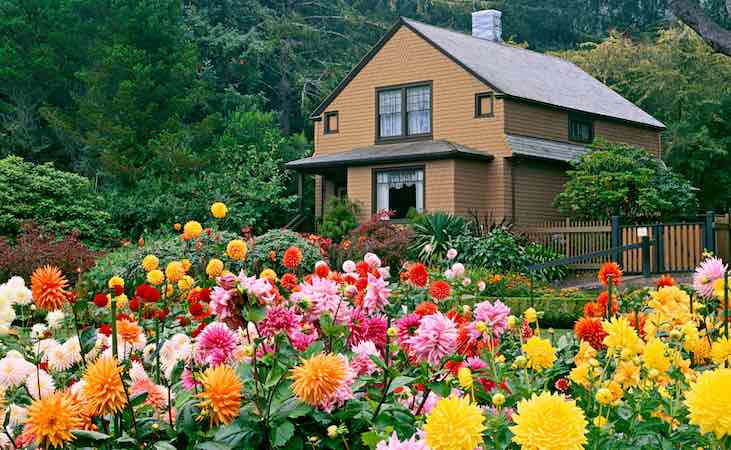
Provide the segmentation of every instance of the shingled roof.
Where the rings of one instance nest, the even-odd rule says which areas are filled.
[[[477,78],[506,96],[558,107],[573,111],[588,113],[657,128],[666,128],[662,123],[572,63],[563,59],[502,43],[476,38],[470,35],[430,25],[407,18],[402,18],[322,103],[312,114],[313,118],[319,116],[340,91],[346,86],[399,28],[405,25]]]
[[[421,161],[443,159],[468,159],[489,161],[493,159],[492,155],[444,140],[428,140],[393,144],[373,145],[342,152],[317,155],[293,161],[286,164],[287,168],[305,172],[315,172],[320,169],[364,165]]]

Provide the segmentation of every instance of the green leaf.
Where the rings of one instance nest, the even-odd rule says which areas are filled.
[[[169,441],[159,441],[154,444],[154,446],[155,450],[176,450],[176,447],[172,445]]]
[[[448,397],[451,391],[451,389],[450,385],[446,382],[441,382],[439,383],[433,383],[430,385],[433,392],[438,395],[442,397]]]
[[[378,444],[382,439],[378,433],[374,431],[369,431],[361,434],[361,440],[363,444],[367,446],[371,449],[375,449]]]
[[[416,378],[404,376],[399,376],[395,378],[394,378],[389,388],[388,393],[392,393],[393,391],[399,387],[405,386],[411,383]]]
[[[90,441],[104,441],[110,439],[111,437],[110,435],[94,431],[82,430],[71,430],[72,434],[78,438]]]
[[[387,370],[387,367],[384,360],[379,357],[380,356],[374,355],[369,355],[369,357],[377,366],[383,370]]]
[[[294,434],[294,425],[289,421],[284,421],[279,424],[274,428],[272,436],[272,445],[275,447],[281,447],[285,445]]]
[[[253,322],[258,322],[262,320],[266,317],[266,308],[262,306],[262,307],[252,306],[248,310],[246,314],[246,319]]]
[[[219,442],[212,441],[203,442],[198,444],[195,448],[197,450],[232,450],[233,447],[223,444]]]

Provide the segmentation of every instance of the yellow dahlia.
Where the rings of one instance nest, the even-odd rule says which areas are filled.
[[[65,289],[68,285],[68,281],[62,274],[59,268],[48,265],[39,268],[34,271],[31,277],[31,283],[33,302],[40,308],[50,310],[60,309],[64,304],[67,299]]]
[[[165,275],[170,282],[177,283],[185,274],[185,270],[182,262],[178,261],[171,261],[166,267],[165,271]]]
[[[143,258],[142,265],[143,269],[147,272],[154,270],[159,268],[159,259],[154,255],[148,255]]]
[[[179,280],[177,284],[178,288],[182,291],[187,291],[191,289],[195,284],[195,280],[190,276],[189,275],[185,275]]]
[[[718,439],[731,434],[731,369],[722,368],[701,373],[696,382],[691,384],[690,388],[685,395],[685,404],[688,408],[690,423],[699,427],[702,433],[708,433],[713,432]]]
[[[509,428],[514,434],[513,441],[525,449],[558,450],[575,450],[582,449],[587,442],[586,433],[587,422],[583,412],[573,400],[568,400],[560,395],[544,392],[539,395],[534,394],[529,400],[525,399],[517,404],[517,413],[513,415],[514,426]]]
[[[156,286],[162,284],[164,281],[165,277],[164,273],[160,270],[156,269],[154,269],[147,273],[146,279],[149,283]]]
[[[212,258],[208,263],[206,267],[206,272],[209,277],[213,278],[217,277],[221,275],[224,269],[224,263],[220,259]]]
[[[192,267],[192,263],[190,259],[186,258],[180,261],[183,267],[183,270],[187,273],[190,269]]]
[[[76,404],[67,392],[58,391],[40,399],[34,400],[28,408],[26,426],[28,432],[35,435],[37,444],[44,447],[60,448],[76,438],[70,431],[76,429],[82,429],[84,425],[83,419],[77,413]]]
[[[227,245],[226,252],[227,256],[234,260],[240,261],[245,259],[248,251],[248,248],[245,242],[239,239],[230,241]]]
[[[666,356],[667,348],[661,340],[656,338],[652,340],[646,345],[643,357],[644,364],[649,369],[655,369],[661,372],[666,372],[670,366],[670,359]]]
[[[117,363],[116,359],[109,357],[101,357],[87,368],[83,378],[85,382],[83,389],[84,398],[87,400],[91,411],[94,415],[102,415],[119,412],[126,405],[126,398],[120,374],[121,370]]]
[[[278,278],[276,272],[270,268],[266,268],[260,273],[259,278],[265,278],[273,282],[276,282]]]
[[[200,405],[202,414],[210,418],[211,425],[228,424],[239,415],[240,411],[241,397],[241,382],[233,369],[223,365],[219,365],[214,367],[210,367],[201,375],[200,380],[203,390],[197,395],[200,400]]]
[[[582,364],[572,369],[569,374],[569,379],[575,383],[583,386],[588,388],[590,384],[589,382],[590,372],[590,366],[587,364]]]
[[[483,443],[482,433],[485,429],[483,412],[477,405],[472,403],[465,397],[459,398],[453,397],[443,398],[438,401],[427,417],[424,428],[426,443],[431,450],[472,450]]]
[[[556,351],[548,340],[539,338],[538,336],[532,336],[522,347],[523,352],[527,358],[528,362],[527,367],[531,368],[538,371],[552,367],[556,359]]]
[[[228,210],[227,206],[224,203],[220,202],[216,202],[211,205],[211,213],[214,218],[220,219],[225,218],[226,214],[227,214]]]
[[[199,222],[195,221],[188,221],[183,227],[183,232],[184,238],[190,239],[194,239],[200,236],[203,230],[202,226]]]
[[[292,369],[291,373],[291,377],[294,381],[292,385],[292,390],[299,399],[312,406],[316,406],[321,404],[335,393],[342,384],[348,372],[342,357],[336,354],[331,353],[327,354],[322,353],[303,361],[300,365]]]
[[[114,276],[109,279],[108,284],[108,288],[112,289],[116,286],[123,288],[125,285],[124,281],[121,277],[117,276]]]
[[[614,317],[609,321],[604,321],[602,324],[604,330],[607,334],[603,341],[604,345],[611,349],[621,350],[625,349],[634,354],[640,353],[643,347],[643,343],[636,333],[635,330],[625,317],[618,318]]]
[[[721,366],[727,361],[731,362],[731,341],[725,337],[721,337],[714,342],[711,347],[711,357],[713,361],[716,365]]]

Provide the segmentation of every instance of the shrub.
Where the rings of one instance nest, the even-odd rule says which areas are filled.
[[[465,234],[467,228],[465,220],[461,217],[441,212],[429,213],[416,216],[413,221],[414,235],[413,243],[410,247],[411,254],[428,263],[434,260],[442,260],[451,246],[453,248],[455,239]]]
[[[528,265],[529,264],[538,264],[559,259],[565,256],[541,244],[533,242],[524,247]],[[534,272],[535,276],[540,280],[549,281],[557,280],[565,278],[568,274],[568,268],[565,266],[558,266],[542,269]]]
[[[220,232],[209,237],[206,233],[201,234],[198,249],[194,251],[191,245],[182,241],[179,235],[165,235],[146,238],[144,247],[130,245],[118,248],[98,260],[96,265],[83,276],[83,287],[91,292],[106,291],[108,279],[114,276],[119,276],[136,284],[142,283],[145,277],[145,272],[141,264],[144,257],[149,254],[155,255],[160,261],[160,265],[163,269],[169,262],[186,258],[190,259],[193,267],[201,271],[212,257],[221,258],[225,251],[225,244],[232,239],[236,239],[236,235],[226,232]],[[233,271],[241,268],[230,264],[226,267]]]
[[[352,230],[357,227],[358,223],[357,218],[360,206],[346,198],[332,197],[326,204],[324,210],[323,221],[320,227],[320,234],[325,237],[331,239],[337,243]]]
[[[14,236],[19,233],[23,222],[31,220],[54,232],[64,234],[77,230],[77,237],[86,242],[101,244],[105,239],[117,236],[118,232],[112,225],[111,216],[103,207],[103,199],[94,192],[89,180],[81,176],[56,169],[51,163],[37,165],[23,160],[18,157],[10,156],[0,160],[0,179],[5,181],[0,184],[0,235]]]
[[[562,193],[555,198],[555,205],[563,214],[581,219],[604,220],[614,215],[629,217],[681,217],[691,215],[697,207],[697,201],[689,182],[673,172],[660,160],[643,149],[597,140],[592,146],[592,151],[581,156],[574,169],[568,172],[569,178]]]
[[[389,220],[384,220],[381,215],[376,214],[369,221],[362,224],[350,233],[351,246],[348,250],[350,259],[360,259],[365,253],[370,252],[374,253],[380,257],[383,266],[390,266],[392,274],[397,274],[403,262],[407,260],[409,245],[414,235],[413,231],[408,227],[394,223]]]
[[[275,229],[255,238],[253,247],[249,253],[247,260],[247,266],[254,271],[258,271],[264,268],[271,268],[276,271],[280,275],[288,271],[281,263],[283,254],[289,247],[294,246],[300,249],[303,257],[300,269],[306,271],[310,271],[314,270],[314,266],[318,261],[322,259],[320,248],[309,241],[299,234],[290,230],[284,229]]]
[[[100,254],[87,248],[79,239],[77,231],[59,238],[54,233],[36,225],[32,222],[27,222],[21,226],[21,231],[13,243],[7,237],[0,237],[0,280],[15,275],[21,276],[28,282],[32,273],[36,268],[47,265],[57,266],[62,270],[71,283],[75,283],[79,272],[83,273],[91,268]]]

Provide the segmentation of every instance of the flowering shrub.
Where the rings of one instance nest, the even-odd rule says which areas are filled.
[[[708,271],[701,283],[714,285],[712,296],[692,304],[688,294],[665,279],[661,287],[648,290],[639,304],[624,302],[620,275],[605,298],[599,297],[576,325],[576,335],[558,335],[542,326],[542,313],[530,306],[517,317],[501,300],[480,300],[485,282],[472,280],[451,251],[438,274],[418,262],[405,264],[396,282],[374,252],[336,267],[322,259],[305,272],[303,251],[291,245],[281,257],[282,272],[266,268],[259,273],[237,268],[252,256],[245,239],[221,242],[221,252],[200,266],[187,259],[164,262],[152,253],[136,261],[145,275],[140,281],[112,275],[98,292],[73,291],[64,273],[55,267],[41,267],[33,272],[29,288],[17,277],[0,286],[0,388],[5,425],[0,444],[5,448],[83,448],[234,449],[286,448],[402,450],[509,449],[645,448],[653,443],[670,448],[725,448],[731,439],[728,417],[731,412],[731,371],[724,367],[731,358],[731,345],[719,320],[727,312],[718,297],[718,271]],[[181,226],[180,245],[192,253],[205,251],[205,228],[195,221]],[[601,273],[616,276],[619,268],[607,265]]]
[[[34,269],[40,266],[49,265],[57,266],[67,274],[73,283],[79,272],[84,272],[93,266],[100,254],[90,249],[80,240],[77,231],[59,238],[55,233],[44,229],[31,222],[22,225],[20,233],[12,243],[7,237],[0,237],[0,277],[8,278],[13,274],[28,280]]]

